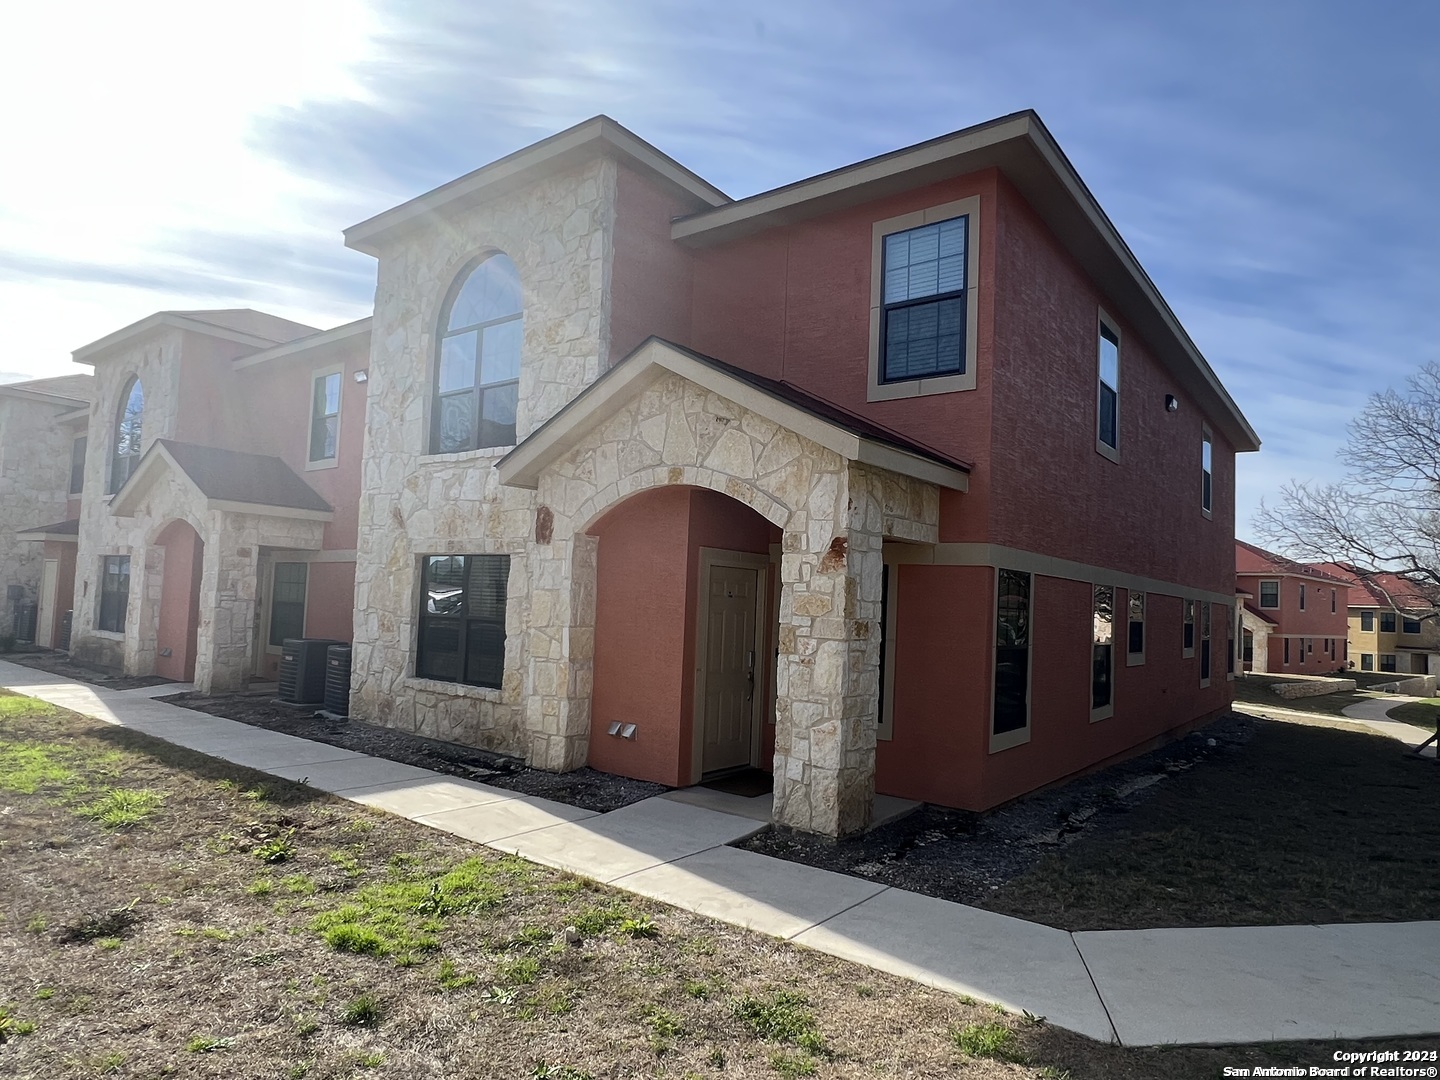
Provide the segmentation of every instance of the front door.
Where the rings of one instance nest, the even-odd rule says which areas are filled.
[[[35,635],[35,643],[44,648],[52,648],[58,595],[58,560],[46,559],[43,564],[40,592],[40,602],[37,627]]]
[[[703,733],[701,772],[706,774],[749,765],[752,761],[756,701],[762,690],[759,680],[756,616],[762,579],[759,567],[716,564],[709,565],[701,583],[708,601],[703,622],[702,689],[701,697]]]

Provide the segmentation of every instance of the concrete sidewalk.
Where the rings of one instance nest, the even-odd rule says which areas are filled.
[[[765,826],[757,818],[697,804],[683,793],[671,793],[603,815],[244,725],[152,700],[187,687],[172,685],[127,691],[100,689],[0,661],[0,685],[114,724],[130,727],[209,755],[290,779],[546,865],[563,868],[666,903],[935,986],[1047,1017],[1049,1022],[1097,1039],[1130,1045],[1383,1037],[1440,1033],[1440,975],[1428,961],[1440,955],[1440,923],[1121,931],[1076,934],[727,846]]]

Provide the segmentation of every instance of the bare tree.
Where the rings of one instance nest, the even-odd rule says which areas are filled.
[[[1264,540],[1299,561],[1331,561],[1349,566],[1396,607],[1422,618],[1440,616],[1440,459],[1440,365],[1428,363],[1408,379],[1404,391],[1389,390],[1371,396],[1362,412],[1350,425],[1348,442],[1341,452],[1348,475],[1337,484],[1288,483],[1274,505],[1262,504],[1252,524]],[[1396,574],[1417,586],[1413,594],[1396,596],[1380,575]],[[1432,598],[1423,603],[1417,594]]]

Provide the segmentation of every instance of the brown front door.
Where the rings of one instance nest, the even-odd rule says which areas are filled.
[[[703,713],[702,773],[708,773],[750,765],[752,757],[756,696],[760,693],[757,646],[756,612],[762,573],[756,567],[711,565],[702,586],[708,597],[702,670],[703,690],[701,701]]]

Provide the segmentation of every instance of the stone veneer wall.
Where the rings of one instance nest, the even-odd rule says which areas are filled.
[[[73,431],[56,423],[56,418],[69,409],[49,403],[0,396],[0,634],[8,634],[13,627],[14,603],[8,599],[9,587],[17,585],[25,589],[23,601],[37,602],[44,560],[43,544],[15,535],[18,531],[56,522],[65,518]]]
[[[146,399],[142,425],[142,451],[157,438],[174,438],[179,407],[180,357],[183,335],[180,330],[168,330],[154,335],[95,364],[94,400],[91,409],[78,542],[71,652],[77,659],[140,674],[153,671],[153,632],[150,637],[148,657],[137,636],[100,632],[96,627],[101,558],[106,555],[131,556],[131,592],[127,622],[138,619],[147,561],[159,562],[160,553],[145,554],[143,531],[133,520],[117,519],[110,513],[106,494],[121,393],[131,376],[139,376]]]
[[[523,707],[531,762],[562,771],[584,763],[588,740],[594,639],[596,543],[584,531],[610,507],[634,492],[674,483],[719,490],[782,528],[776,756],[775,819],[791,826],[836,835],[856,831],[868,823],[873,803],[883,537],[934,543],[938,538],[938,492],[930,485],[857,465],[725,398],[669,374],[621,409],[541,477],[537,500],[554,521],[548,539],[539,534],[529,544],[531,587]]]
[[[472,745],[515,751],[523,750],[521,708],[530,584],[527,540],[534,529],[534,493],[501,487],[492,466],[509,448],[443,455],[427,454],[436,332],[446,291],[471,260],[490,251],[505,252],[518,267],[525,303],[517,435],[523,439],[598,377],[608,364],[609,288],[615,208],[616,165],[599,159],[442,219],[431,216],[380,254],[373,326],[357,548],[352,711],[366,719]],[[511,556],[505,671],[498,691],[412,677],[417,627],[419,559],[428,554],[507,554]]]

